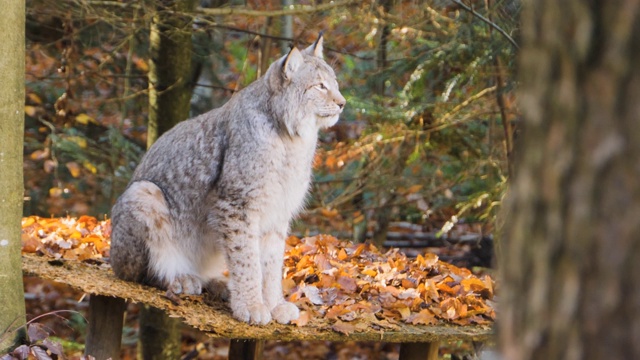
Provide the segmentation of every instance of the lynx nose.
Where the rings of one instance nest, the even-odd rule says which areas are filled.
[[[338,105],[341,110],[343,109],[346,103],[346,99],[341,95],[339,95],[339,96],[336,100],[335,98],[335,103]]]

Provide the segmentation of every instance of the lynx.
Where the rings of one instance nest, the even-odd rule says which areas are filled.
[[[334,71],[323,59],[323,36],[303,52],[293,47],[289,53],[272,64],[264,76],[236,94],[222,107],[178,124],[158,139],[141,160],[127,188],[112,209],[112,235],[111,262],[116,275],[122,279],[153,285],[178,294],[200,294],[203,288],[227,295],[234,318],[254,324],[267,324],[273,319],[280,323],[287,323],[299,317],[299,308],[284,299],[281,285],[284,247],[291,220],[302,208],[311,180],[312,162],[316,147],[318,130],[336,124],[346,102],[340,92]],[[229,271],[228,280],[221,276],[225,268]]]

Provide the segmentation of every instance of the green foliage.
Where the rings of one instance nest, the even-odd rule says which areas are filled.
[[[344,151],[357,147],[363,149],[364,156],[351,158],[345,154],[329,154],[357,163],[336,168],[326,163],[318,177],[322,190],[313,205],[339,209],[346,218],[351,211],[357,215],[362,208],[369,213],[368,218],[375,221],[377,209],[393,207],[393,218],[444,226],[452,220],[491,223],[505,187],[507,165],[500,113],[497,108],[495,84],[495,56],[506,57],[510,66],[516,54],[505,40],[491,35],[486,24],[460,16],[448,25],[447,32],[427,39],[419,35],[436,31],[432,28],[410,28],[403,34],[405,24],[393,24],[402,29],[394,35],[398,38],[389,44],[390,66],[377,70],[356,65],[356,61],[347,57],[341,73],[346,78],[358,78],[369,72],[367,85],[346,89],[349,103],[346,117],[366,120],[369,125],[364,135]],[[371,96],[375,81],[382,77],[385,82],[384,96]],[[354,187],[352,181],[331,182],[331,186],[322,186],[334,179],[357,179],[358,186]],[[406,48],[402,46],[411,30],[417,34]],[[514,28],[515,22],[500,25]],[[509,66],[505,73],[513,73]],[[348,198],[357,199],[349,204]]]
[[[338,8],[319,14],[295,15],[297,45],[305,46],[324,29],[327,60],[334,65],[347,103],[340,125],[324,134],[317,162],[315,183],[303,227],[332,232],[346,230],[365,219],[371,232],[382,227],[381,220],[404,220],[440,229],[453,218],[490,224],[503,192],[508,171],[504,124],[498,104],[497,76],[502,73],[504,83],[500,95],[513,97],[514,83],[512,79],[515,49],[506,39],[481,20],[452,3],[433,1],[396,1],[387,15],[371,0],[352,8]],[[27,185],[33,199],[29,212],[43,215],[73,213],[72,199],[57,201],[50,189],[68,189],[75,202],[84,201],[91,214],[106,213],[126,183],[143,150],[146,112],[148,26],[152,12],[143,4],[118,8],[95,5],[79,11],[72,3],[40,0],[29,3],[31,21],[27,34],[57,20],[61,24],[55,38],[44,41],[33,35],[29,47],[27,104],[33,106],[27,120],[26,154],[31,155]],[[193,102],[196,114],[206,108],[195,104],[196,100],[211,104],[223,104],[232,94],[231,90],[244,87],[256,78],[263,62],[272,62],[280,50],[280,42],[254,33],[278,35],[277,22],[264,17],[232,16],[223,19],[198,13],[196,21],[194,68],[201,70]],[[518,1],[502,0],[487,8],[484,1],[471,1],[473,8],[512,35],[517,32]],[[386,65],[377,62],[382,27],[387,26]],[[96,121],[83,126],[74,119],[83,113]],[[246,33],[231,29],[222,23],[253,31]],[[261,56],[266,46],[271,46],[269,59]],[[74,176],[74,165],[79,165],[80,176]],[[513,117],[517,116],[513,107],[505,110]],[[131,79],[126,88],[124,78]]]

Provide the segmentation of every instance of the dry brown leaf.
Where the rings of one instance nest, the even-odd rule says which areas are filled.
[[[353,244],[328,235],[320,235],[302,239],[292,236],[286,239],[287,248],[285,252],[283,290],[287,299],[296,303],[304,315],[294,322],[298,326],[303,326],[310,321],[337,320],[334,326],[336,331],[347,333],[358,331],[362,324],[371,324],[375,328],[392,328],[396,320],[401,320],[414,324],[432,324],[438,321],[446,321],[457,324],[489,324],[495,317],[494,303],[490,301],[494,294],[493,280],[487,275],[477,279],[469,270],[439,261],[437,255],[427,253],[412,260],[395,248],[383,253],[371,244]],[[101,221],[87,215],[79,218],[42,218],[34,216],[22,219],[23,251],[29,253],[37,252],[49,257],[83,261],[99,259],[109,256],[111,226],[109,220]]]
[[[419,312],[411,314],[406,320],[406,322],[415,325],[428,325],[437,324],[437,320],[435,316],[429,309],[424,309]]]
[[[306,311],[302,311],[301,310],[300,315],[297,319],[291,321],[292,324],[294,324],[299,327],[306,326],[309,321],[311,317],[310,313]]]
[[[351,333],[355,332],[357,329],[355,325],[350,323],[345,322],[338,320],[337,322],[332,325],[332,329],[337,332],[344,333],[342,334],[348,335]]]

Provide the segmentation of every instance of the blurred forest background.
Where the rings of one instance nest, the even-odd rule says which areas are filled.
[[[390,230],[444,234],[452,231],[490,234],[509,171],[509,156],[517,113],[514,103],[514,71],[520,2],[516,0],[435,0],[293,1],[290,16],[282,16],[283,0],[222,0],[182,1],[194,10],[179,11],[168,1],[27,0],[27,30],[25,166],[26,197],[24,215],[59,216],[90,215],[104,217],[127,183],[146,146],[149,99],[149,28],[155,15],[178,19],[185,41],[192,41],[189,87],[191,94],[191,117],[220,105],[263,73],[270,64],[293,44],[304,48],[324,30],[326,60],[335,68],[347,105],[339,124],[323,133],[315,165],[315,180],[306,213],[293,228],[300,234],[323,232],[357,240],[371,239],[380,244]]]

